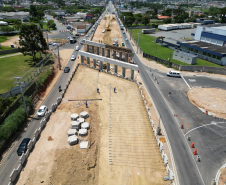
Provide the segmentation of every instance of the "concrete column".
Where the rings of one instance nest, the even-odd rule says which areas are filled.
[[[94,53],[94,46],[92,46],[92,53]]]
[[[122,52],[119,52],[119,60],[122,60]]]
[[[95,70],[96,67],[96,59],[93,59],[93,64]]]
[[[100,70],[104,69],[103,68],[103,63],[104,62],[100,61]]]
[[[126,53],[125,58],[125,62],[128,62],[128,53]]]
[[[84,64],[84,56],[81,56],[81,63]]]
[[[99,55],[99,47],[97,47],[97,55]]]
[[[90,65],[90,59],[91,58],[87,57],[87,64]]]
[[[105,56],[105,52],[103,47],[102,50],[102,56]]]
[[[89,45],[87,45],[87,52],[89,52]]]
[[[116,59],[116,51],[113,51],[113,59]]]
[[[110,63],[107,63],[107,72],[111,71],[110,70]]]
[[[114,73],[117,73],[118,66],[116,65],[114,65]]]
[[[122,67],[122,74],[124,78],[125,76],[125,69],[126,68]]]
[[[134,70],[131,69],[131,78],[133,81],[134,77]]]
[[[108,48],[107,53],[108,51],[107,56],[108,57],[110,58],[110,50]]]

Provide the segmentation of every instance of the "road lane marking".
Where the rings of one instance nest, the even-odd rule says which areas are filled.
[[[191,88],[187,82],[181,74],[181,76],[182,78],[186,84],[189,88],[190,90]]]

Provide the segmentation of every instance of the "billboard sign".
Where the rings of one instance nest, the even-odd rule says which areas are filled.
[[[93,17],[93,14],[87,14],[86,17]]]

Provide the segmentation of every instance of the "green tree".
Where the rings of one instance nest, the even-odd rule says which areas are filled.
[[[219,8],[211,6],[209,9],[209,15],[216,16],[216,15],[221,13],[221,10]]]
[[[33,58],[33,60],[36,60],[36,53],[38,52],[42,52],[47,49],[47,44],[42,32],[35,24],[31,24],[25,25],[27,24],[22,24],[20,28],[19,37],[19,43],[21,47],[19,47],[20,51],[26,56],[27,55],[31,55]]]
[[[32,5],[30,5],[29,14],[31,18],[37,17],[38,14],[36,6]]]
[[[150,17],[148,16],[143,16],[142,20],[142,24],[147,25],[150,23]]]
[[[129,27],[130,26],[134,23],[135,19],[133,16],[126,16],[124,22],[125,27]]]
[[[162,14],[163,16],[167,16],[171,17],[172,13],[172,10],[171,9],[167,9],[163,11]]]
[[[51,14],[54,18],[57,17],[57,14],[54,12],[51,13]]]
[[[223,8],[222,8],[220,12],[221,16],[221,23],[226,23],[226,7],[225,7]]]
[[[137,27],[138,24],[138,20],[136,19],[134,23]]]
[[[3,12],[16,12],[16,10],[12,7],[4,6],[6,7],[2,7],[0,11]]]
[[[167,18],[162,21],[166,24],[172,23],[172,19],[171,18]]]

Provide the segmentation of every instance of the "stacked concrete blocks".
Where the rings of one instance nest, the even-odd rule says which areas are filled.
[[[79,136],[87,136],[88,132],[87,133],[87,129],[79,129]]]
[[[89,123],[87,122],[85,122],[81,124],[81,128],[83,129],[87,129],[87,131],[90,127],[89,128]]]
[[[78,118],[77,120],[80,124],[83,123],[84,123],[85,119],[83,118]]]
[[[77,129],[69,129],[67,132],[67,134],[68,136],[77,135]]]
[[[78,137],[75,135],[70,136],[68,138],[68,142],[70,146],[77,144],[78,144]]]
[[[79,118],[79,115],[75,113],[71,114],[71,120],[75,121],[76,120]]]
[[[88,112],[85,111],[80,113],[80,117],[85,119],[89,117]]]
[[[72,121],[71,124],[71,129],[75,129],[79,130],[81,127],[81,123],[77,121]]]

